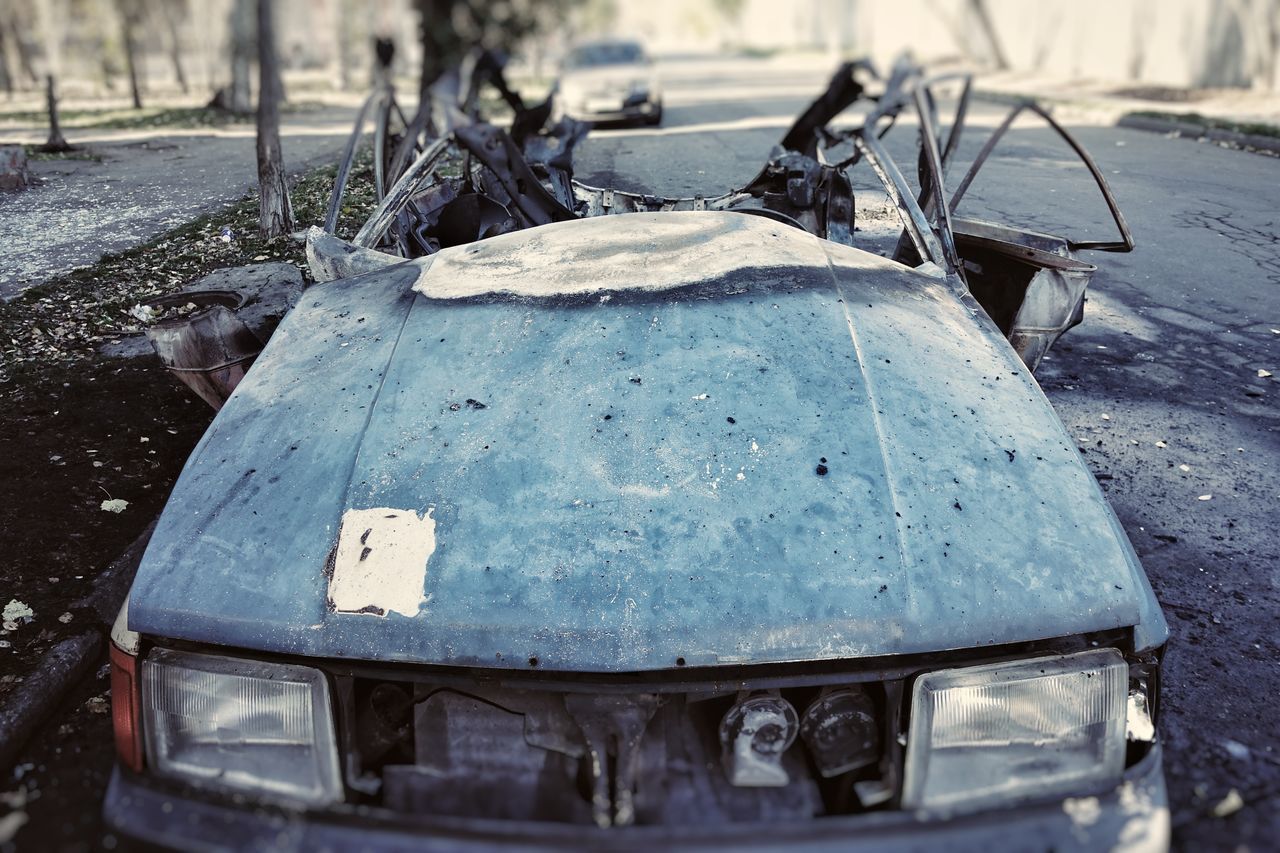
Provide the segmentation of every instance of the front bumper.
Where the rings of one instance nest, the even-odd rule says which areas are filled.
[[[987,853],[991,850],[1166,850],[1171,827],[1159,745],[1127,772],[1121,785],[1105,793],[947,819],[904,812],[883,812],[821,819],[802,824],[745,824],[708,828],[635,827],[625,830],[601,830],[586,826],[425,818],[370,807],[340,806],[318,812],[263,806],[245,799],[199,792],[116,768],[103,805],[106,824],[126,841],[184,850],[257,849],[489,850],[499,846],[524,850],[605,849],[703,850],[726,847],[757,850],[910,851],[945,846],[948,850]]]
[[[599,123],[630,121],[650,119],[661,112],[661,102],[650,98],[632,100],[619,97],[617,106],[605,106],[601,104],[570,104],[566,109],[566,113],[574,119]]]

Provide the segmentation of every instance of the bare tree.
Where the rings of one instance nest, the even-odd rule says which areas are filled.
[[[712,4],[725,25],[732,32],[734,41],[740,44],[742,40],[741,30],[742,26],[742,16],[747,0],[713,0]],[[724,38],[721,42],[728,42],[730,39]]]
[[[960,19],[950,14],[938,0],[927,0],[930,9],[948,31],[957,47],[966,59],[976,62],[989,63],[999,70],[1007,70],[1009,65],[995,30],[986,6],[983,0],[969,0],[963,8],[964,13]],[[969,16],[975,19],[985,45],[981,47],[974,45],[969,24]]]
[[[414,0],[419,12],[420,39],[422,52],[422,60],[419,84],[419,102],[414,124],[420,124],[429,113],[431,105],[431,87],[445,72],[460,62],[465,51],[454,22],[454,12],[460,0]]]
[[[273,15],[274,0],[257,0],[257,30],[259,73],[259,93],[257,119],[257,153],[260,200],[259,229],[264,236],[273,237],[293,231],[293,213],[289,196],[281,149],[279,129],[279,108],[283,95],[274,36]]]
[[[344,91],[350,90],[353,84],[352,73],[355,64],[354,47],[356,40],[353,36],[359,22],[357,11],[353,4],[353,0],[336,0],[336,8],[334,17],[335,27],[336,52],[338,61],[339,87]]]
[[[42,44],[42,56],[44,68],[43,80],[49,76],[60,77],[62,69],[62,54],[68,22],[68,11],[66,2],[47,1],[36,4],[37,24]]]
[[[255,22],[255,0],[235,0],[230,16],[231,81],[229,85],[218,90],[209,106],[221,108],[239,115],[245,115],[252,111],[251,74],[254,54]]]
[[[432,86],[447,72],[458,67],[470,48],[479,47],[502,54],[508,54],[521,44],[565,19],[571,8],[581,5],[583,0],[451,0],[415,0],[419,15],[422,56],[418,111],[410,128],[422,127],[430,112]]]
[[[1007,70],[1010,66],[995,28],[994,23],[984,0],[969,0],[968,5],[989,47],[991,57],[997,70]]]
[[[40,34],[36,38],[43,38],[46,30],[42,20],[33,20],[32,11],[26,4],[18,3],[13,0],[0,0],[0,30],[7,30],[15,67],[14,79],[25,78],[29,85],[34,87],[42,84],[43,78],[37,71],[37,49],[33,42],[28,40],[28,35]]]
[[[123,67],[123,49],[120,43],[123,28],[119,24],[118,0],[81,0],[80,13],[88,18],[90,31],[97,35],[83,45],[84,58],[92,67],[105,92],[114,92],[117,76]]]
[[[143,105],[141,94],[140,76],[138,62],[138,46],[137,42],[138,30],[142,15],[141,0],[117,0],[116,5],[121,22],[121,31],[133,105],[135,109],[141,109]]]
[[[5,26],[0,25],[0,83],[4,88],[8,99],[12,99],[15,86],[13,66],[9,50],[7,46],[8,39]]]
[[[1243,45],[1241,62],[1252,89],[1260,91],[1273,91],[1280,86],[1280,0],[1231,0],[1228,4],[1236,20]]]
[[[62,68],[62,54],[68,19],[66,3],[55,0],[36,4],[37,19],[43,44],[44,79],[50,126],[49,138],[41,150],[52,152],[64,152],[72,149],[61,132],[55,87],[55,81]]]
[[[61,131],[56,99],[54,75],[50,74],[46,76],[46,94],[50,128],[49,136],[45,144],[41,146],[39,150],[50,153],[62,153],[75,150],[66,140]]]
[[[189,8],[186,0],[162,0],[159,4],[168,37],[169,54],[175,77],[181,91],[185,94],[189,94],[189,86],[182,60],[182,41],[180,31],[180,24],[188,18]]]

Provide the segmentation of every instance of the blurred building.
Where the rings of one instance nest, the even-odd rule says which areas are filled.
[[[596,3],[613,9],[612,32],[643,37],[656,52],[691,52],[717,48],[756,51],[808,49],[847,56],[869,55],[884,64],[905,49],[925,61],[959,57],[986,66],[1004,65],[1014,71],[1082,79],[1116,80],[1184,87],[1256,86],[1280,90],[1280,0],[1235,0],[1226,3],[1201,0],[868,0],[728,0],[647,0],[635,2]]]
[[[905,49],[924,62],[952,59],[1023,74],[1180,87],[1253,87],[1280,91],[1280,0],[855,0],[501,0],[564,15],[528,50],[531,65],[542,71],[569,40],[597,35],[638,36],[658,55],[729,53],[755,55],[795,51],[817,52],[830,57],[870,56],[883,65]],[[233,0],[0,0],[0,83],[5,88],[36,89],[49,69],[59,76],[65,91],[82,95],[121,93],[127,85],[122,49],[122,20],[126,8],[140,10],[135,37],[138,67],[149,91],[173,91],[181,75],[195,95],[227,84]],[[369,83],[374,35],[390,36],[397,44],[396,72],[413,76],[420,63],[417,4],[411,0],[276,0],[281,55],[286,71],[303,86],[364,89]],[[482,16],[490,0],[470,0]]]

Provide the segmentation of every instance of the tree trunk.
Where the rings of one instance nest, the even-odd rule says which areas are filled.
[[[143,105],[141,94],[137,56],[136,32],[137,24],[137,9],[132,0],[119,0],[117,7],[121,15],[122,25],[123,45],[130,84],[133,105],[135,109],[142,109]]]
[[[279,107],[282,95],[278,62],[274,39],[273,18],[273,0],[257,0],[259,81],[259,96],[257,119],[257,154],[260,195],[260,232],[268,238],[290,233],[293,229],[293,215],[282,158],[279,130]]]
[[[32,86],[37,88],[41,79],[35,69],[35,58],[30,45],[24,40],[23,35],[15,22],[10,21],[8,27],[17,60],[17,64]],[[0,27],[5,23],[0,20]]]
[[[247,114],[252,111],[251,77],[254,47],[254,0],[236,0],[231,15],[231,28],[232,76],[226,106],[232,113]]]
[[[342,91],[349,91],[352,86],[351,72],[353,64],[352,48],[350,34],[354,17],[352,13],[351,0],[338,0],[337,5],[335,34],[336,38],[339,78],[339,86]]]
[[[10,54],[7,44],[8,40],[5,27],[0,24],[0,84],[5,90],[8,99],[12,99],[14,92],[14,74],[11,63]]]
[[[984,0],[969,0],[969,6],[979,25],[989,46],[991,57],[997,70],[1007,70],[1010,66],[996,32]]]
[[[181,59],[182,51],[179,24],[180,20],[186,19],[189,11],[185,0],[171,0],[160,4],[169,38],[170,58],[176,80],[183,94],[189,94],[189,85]]]
[[[67,142],[61,131],[56,99],[54,78],[52,74],[46,76],[46,91],[50,130],[47,141],[39,150],[52,153],[60,153],[75,150]]]
[[[419,102],[414,124],[431,109],[431,86],[451,67],[460,61],[463,51],[453,21],[453,13],[456,0],[415,0],[420,16],[419,22],[422,58],[419,93]]]

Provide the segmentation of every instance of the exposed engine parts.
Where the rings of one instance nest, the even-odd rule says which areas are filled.
[[[565,822],[610,827],[688,822],[721,823],[760,818],[798,819],[863,810],[854,785],[884,786],[892,772],[879,751],[888,695],[880,685],[675,693],[590,693],[358,680],[346,696],[359,733],[351,767],[360,788],[394,810],[452,816]]]
[[[795,709],[778,695],[757,695],[743,698],[733,705],[721,721],[719,732],[722,748],[722,761],[730,783],[740,787],[785,787],[789,781],[787,773],[781,762],[782,755],[794,742],[798,732],[798,719]]]

